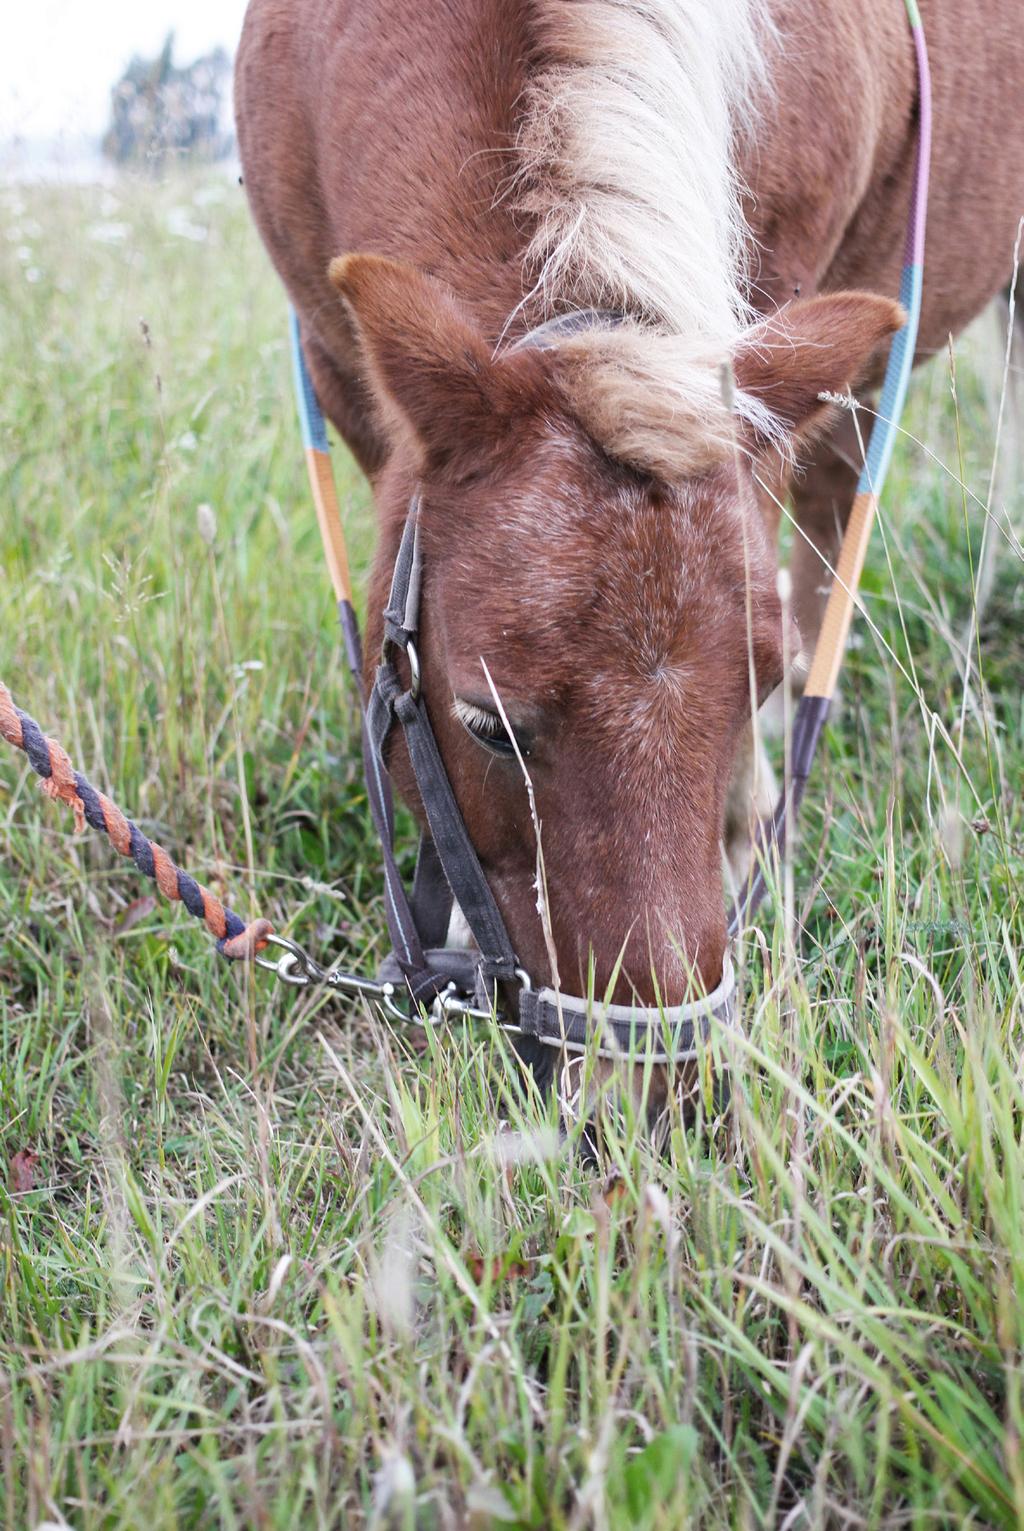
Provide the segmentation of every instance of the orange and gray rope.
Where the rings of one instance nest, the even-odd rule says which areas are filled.
[[[190,914],[203,921],[216,940],[218,951],[232,960],[250,960],[267,945],[273,926],[262,917],[247,923],[174,862],[161,846],[147,837],[110,799],[76,770],[59,742],[44,735],[38,724],[15,704],[8,688],[0,681],[0,736],[23,752],[42,781],[43,793],[70,806],[74,815],[76,833],[83,832],[86,824],[108,836],[118,854],[132,859],[138,870],[153,880],[166,899],[182,902]]]

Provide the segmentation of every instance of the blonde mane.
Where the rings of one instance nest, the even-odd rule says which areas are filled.
[[[644,351],[649,348],[652,414],[705,421],[714,435],[724,436],[718,371],[752,317],[745,294],[749,240],[735,160],[736,141],[754,120],[754,103],[767,83],[763,41],[772,34],[766,0],[534,0],[537,64],[522,103],[516,199],[534,228],[526,254],[527,305],[547,314],[584,306],[615,309],[635,321],[628,334],[608,335],[605,344],[575,347],[598,369],[612,367],[620,396],[624,374],[614,357],[628,351],[626,370],[635,389],[644,389]],[[676,378],[665,373],[673,353],[684,365]]]

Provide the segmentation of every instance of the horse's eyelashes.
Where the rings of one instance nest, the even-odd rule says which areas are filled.
[[[504,731],[500,716],[495,712],[461,698],[456,698],[452,707],[456,716],[463,725],[474,732],[482,734],[496,734]]]
[[[498,713],[475,703],[456,697],[453,703],[453,714],[474,740],[493,753],[504,756],[514,756],[518,742],[521,754],[530,753],[521,739],[514,743]]]

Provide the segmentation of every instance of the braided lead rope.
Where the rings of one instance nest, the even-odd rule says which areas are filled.
[[[259,918],[247,924],[175,863],[162,847],[150,839],[110,800],[73,767],[68,755],[57,741],[44,735],[37,722],[16,706],[8,689],[0,680],[0,736],[25,753],[47,796],[72,807],[75,833],[83,833],[86,824],[108,836],[118,854],[131,858],[139,870],[154,881],[165,899],[182,902],[190,914],[203,921],[216,940],[218,952],[233,960],[250,960],[267,945],[273,928],[268,920]]]

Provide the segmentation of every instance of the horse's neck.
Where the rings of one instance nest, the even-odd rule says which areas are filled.
[[[739,183],[748,190],[745,212],[751,235],[751,303],[765,313],[799,296],[839,285],[875,286],[896,292],[910,192],[916,136],[917,75],[904,6],[887,0],[831,0],[827,7],[814,0],[769,0],[780,41],[770,49],[771,90],[757,132],[741,145],[737,167]],[[874,202],[870,227],[861,225],[861,208]],[[876,187],[885,185],[885,198],[878,203]]]

